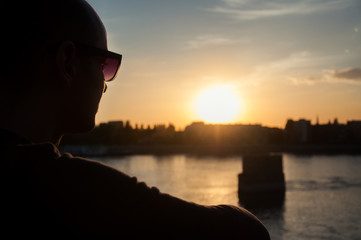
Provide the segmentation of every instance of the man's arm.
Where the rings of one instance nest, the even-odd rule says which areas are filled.
[[[146,235],[172,239],[180,237],[191,238],[195,237],[225,239],[269,239],[268,232],[261,222],[252,214],[242,208],[227,205],[211,206],[205,206],[185,201],[167,194],[160,193],[157,188],[150,188],[146,184],[138,182],[135,178],[100,163],[79,158],[72,158],[67,154],[57,161],[56,172],[54,180],[59,190],[59,194],[67,204],[72,207],[80,223],[91,231],[108,234],[114,236],[126,236],[133,237]]]

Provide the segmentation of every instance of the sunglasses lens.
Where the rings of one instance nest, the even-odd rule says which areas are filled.
[[[103,73],[105,81],[108,81],[113,79],[117,72],[119,65],[119,59],[111,58],[107,58],[103,66]]]

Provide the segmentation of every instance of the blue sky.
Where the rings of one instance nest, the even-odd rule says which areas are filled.
[[[260,123],[264,125],[283,127],[287,118],[307,118],[315,121],[317,115],[325,122],[336,117],[342,122],[361,118],[361,0],[301,0],[295,1],[275,0],[148,0],[144,1],[136,0],[90,0],[89,2],[99,14],[107,29],[109,49],[123,54],[124,58],[122,67],[116,80],[110,84],[107,93],[103,98],[97,119],[98,123],[111,120],[129,120],[134,123],[143,124],[172,123],[181,128],[195,120],[200,120],[194,107],[196,98],[203,89],[213,85],[225,84],[232,87],[242,102],[243,109],[233,122],[248,123]]]

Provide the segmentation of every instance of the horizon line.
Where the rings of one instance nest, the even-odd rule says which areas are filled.
[[[250,122],[246,123],[238,122],[218,123],[208,122],[200,120],[194,120],[189,123],[185,125],[184,129],[189,126],[190,126],[195,123],[201,123],[205,125],[221,125],[225,126],[230,125],[243,125],[256,126],[256,125],[264,127],[274,128],[278,128],[282,129],[280,127],[265,125],[261,123],[257,122],[251,123]],[[168,124],[164,123],[160,123],[150,124],[139,123],[131,124],[132,120],[122,120],[118,119],[120,120],[112,120],[105,122],[101,122],[95,125],[95,127],[99,126],[102,124],[114,123],[121,122],[124,124],[128,122],[129,122],[130,126],[142,126],[146,125],[147,127],[150,126],[156,127],[157,126],[172,126],[176,127],[174,123],[168,122]],[[327,125],[331,124],[346,125],[350,122],[361,122],[361,119],[356,119],[346,120],[346,122],[340,122],[338,121],[338,117],[337,117],[333,119],[333,121],[329,120],[326,122],[320,123],[317,118],[316,120],[316,124],[313,125]],[[287,123],[289,120],[296,121],[308,121],[312,124],[312,120],[305,118],[300,117],[302,118],[295,119],[291,118],[287,118],[283,128],[284,128]]]

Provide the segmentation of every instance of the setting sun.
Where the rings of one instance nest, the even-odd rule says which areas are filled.
[[[240,114],[241,106],[239,98],[234,91],[232,91],[231,87],[226,85],[218,85],[205,89],[199,96],[196,101],[196,110],[199,117],[204,121],[210,123],[228,123],[236,120],[237,116]]]

